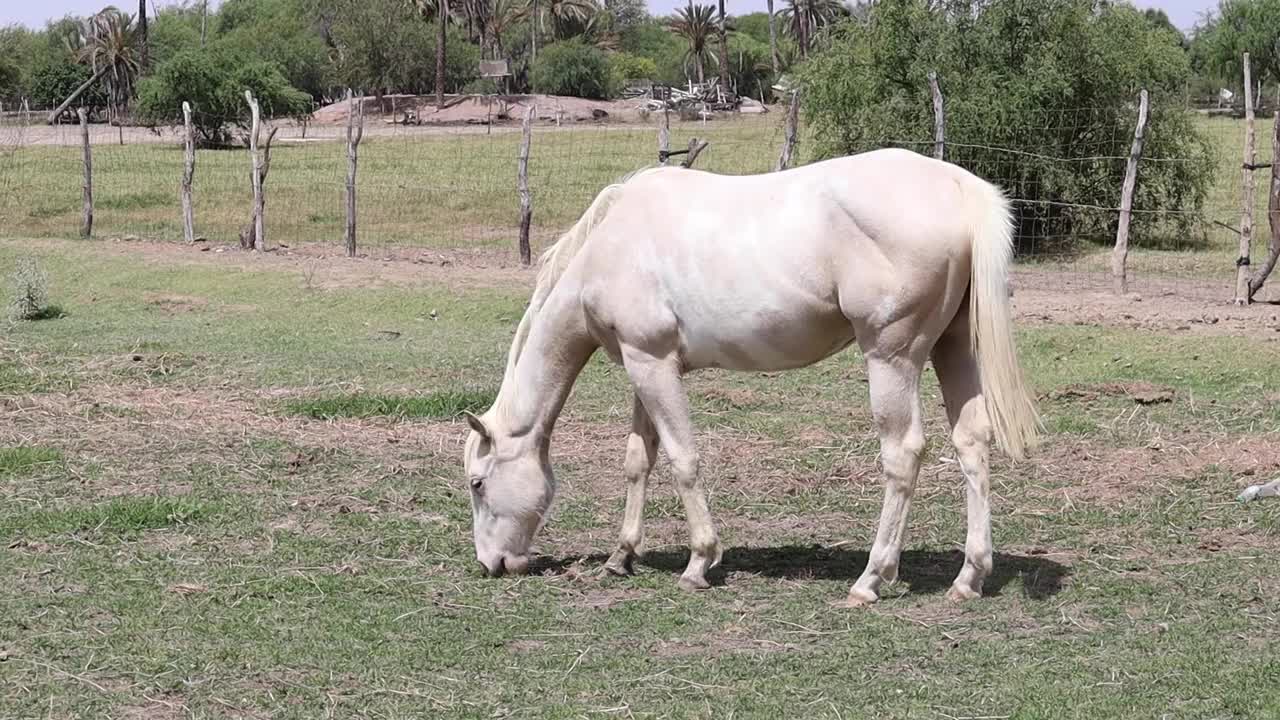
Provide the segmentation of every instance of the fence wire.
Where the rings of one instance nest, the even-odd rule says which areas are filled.
[[[491,248],[509,252],[514,262],[520,214],[516,172],[521,133],[518,120],[507,119],[493,125],[416,126],[396,123],[399,113],[368,113],[358,176],[358,252],[372,256],[406,256],[436,249]],[[1080,135],[1049,148],[1034,144],[1044,129],[1070,126],[1070,118],[1045,116],[992,130],[990,142],[947,142],[946,158],[1007,189],[1019,211],[1018,259],[1057,290],[1108,290],[1110,253],[1119,214],[1120,190],[1133,132],[1114,122],[1110,132]],[[1139,292],[1184,294],[1214,300],[1230,299],[1239,235],[1244,124],[1240,119],[1192,117],[1209,148],[1208,157],[1144,155],[1140,164],[1129,264],[1132,287]],[[657,163],[657,114],[633,123],[557,121],[555,110],[540,109],[533,129],[528,178],[533,200],[533,245],[535,253],[573,223],[603,186],[630,172]],[[346,159],[345,114],[328,114],[329,122],[277,122],[265,192],[268,246],[341,252],[345,226]],[[94,160],[95,237],[180,242],[183,234],[178,190],[184,162],[180,129],[89,126]],[[0,115],[0,225],[8,237],[75,237],[80,224],[82,164],[80,127],[42,124],[43,110]],[[699,169],[730,175],[772,171],[781,150],[785,112],[689,120],[671,115],[670,149],[684,149],[692,136],[711,142],[695,163]],[[196,235],[209,244],[235,246],[250,220],[252,197],[248,153],[240,146],[198,149],[194,185]],[[1163,201],[1162,209],[1151,209],[1155,196],[1144,195],[1143,176],[1198,162],[1212,162],[1213,175],[1202,204]],[[1263,254],[1267,238],[1267,175],[1256,178],[1254,256]],[[1089,197],[1107,201],[1079,202],[1068,188],[1045,188],[1066,176],[1087,178]],[[1258,162],[1271,161],[1272,120],[1256,121]],[[932,154],[933,137],[876,142]],[[811,161],[813,148],[801,128],[797,161]],[[1067,111],[1082,124],[1099,111],[1085,108]]]

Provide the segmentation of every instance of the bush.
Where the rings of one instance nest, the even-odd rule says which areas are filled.
[[[655,81],[657,74],[657,65],[652,59],[625,52],[617,52],[608,56],[612,89],[616,94],[628,80],[644,80]]]
[[[931,145],[933,118],[927,72],[937,69],[946,101],[948,158],[1005,188],[1016,199],[1020,236],[1041,239],[1112,235],[1116,214],[1077,207],[1116,207],[1126,163],[1113,159],[1127,156],[1136,119],[1136,100],[1141,87],[1152,93],[1145,155],[1154,158],[1182,158],[1188,162],[1150,162],[1143,164],[1134,207],[1146,211],[1134,215],[1134,242],[1151,244],[1158,234],[1180,239],[1187,235],[1194,211],[1203,205],[1211,175],[1208,146],[1182,107],[1181,94],[1190,75],[1188,59],[1175,36],[1152,25],[1134,8],[1084,0],[953,0],[883,0],[871,6],[868,21],[846,23],[836,31],[829,48],[813,56],[801,74],[805,114],[813,130],[817,155],[827,157],[902,143],[926,153]]]
[[[13,274],[10,278],[10,297],[7,310],[8,317],[14,321],[24,321],[44,319],[55,317],[59,314],[58,310],[48,304],[48,276],[34,259],[24,258],[18,261]]]
[[[290,86],[275,65],[255,60],[246,60],[231,52],[215,50],[195,50],[181,53],[157,68],[154,74],[140,82],[137,115],[145,123],[178,125],[182,123],[181,102],[190,102],[193,109],[193,122],[206,144],[225,144],[229,139],[229,126],[245,129],[249,127],[250,111],[244,97],[244,89],[252,90],[258,101],[264,117],[300,117],[310,113],[312,101],[308,95]]]
[[[610,63],[603,51],[576,40],[553,43],[539,52],[538,58],[533,67],[533,83],[537,92],[594,99],[606,99],[610,93]]]

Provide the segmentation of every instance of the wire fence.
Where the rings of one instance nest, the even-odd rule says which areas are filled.
[[[440,249],[491,248],[516,254],[520,212],[517,171],[521,132],[519,120],[503,119],[491,125],[416,126],[396,123],[399,113],[368,114],[358,173],[358,253],[371,256],[409,256]],[[991,142],[947,142],[946,158],[1004,187],[1019,202],[1019,257],[1024,266],[1050,271],[1045,281],[1062,290],[1109,289],[1110,253],[1118,224],[1121,188],[1133,132],[1114,122],[1112,132],[1088,135],[1058,146],[1029,145],[1027,138],[1044,138],[1041,129],[1071,124],[1047,115],[991,130]],[[1207,156],[1142,156],[1128,270],[1138,292],[1174,293],[1214,300],[1231,299],[1242,205],[1241,174],[1245,128],[1243,120],[1196,115],[1192,118],[1208,149]],[[602,186],[657,161],[659,114],[625,122],[578,122],[558,118],[554,110],[539,109],[532,131],[527,177],[533,205],[532,242],[535,253],[576,220]],[[181,127],[152,129],[91,124],[88,133],[93,156],[94,237],[180,242],[183,234],[179,189],[184,157]],[[329,114],[329,122],[277,123],[265,193],[268,247],[341,252],[344,235],[347,162],[344,115]],[[0,115],[0,226],[9,238],[75,237],[81,224],[83,159],[78,125],[43,125],[44,111]],[[682,120],[671,114],[670,148],[683,149],[693,137],[710,142],[694,166],[721,174],[771,172],[782,149],[786,111],[771,113]],[[209,245],[238,246],[253,211],[249,155],[238,146],[197,150],[193,188],[196,236]],[[1213,166],[1203,203],[1144,192],[1143,178],[1205,161]],[[1267,238],[1267,177],[1258,173],[1253,254],[1263,254]],[[1271,161],[1272,119],[1256,122],[1258,162]],[[875,142],[932,154],[935,137]],[[796,162],[811,161],[814,152],[802,126]],[[1070,177],[1091,187],[1044,187]],[[1074,109],[1082,124],[1096,110]]]

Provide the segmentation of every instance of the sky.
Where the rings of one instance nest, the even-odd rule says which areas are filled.
[[[35,28],[43,27],[46,20],[62,17],[67,14],[86,15],[97,11],[106,4],[110,4],[110,0],[0,0],[0,25],[16,23]],[[1162,9],[1167,13],[1174,25],[1184,30],[1191,29],[1204,11],[1216,7],[1218,0],[1132,0],[1140,8],[1152,7]],[[765,10],[766,0],[725,0],[728,12],[738,14]],[[649,0],[650,11],[655,14],[669,14],[676,5],[684,5],[683,0]],[[136,8],[136,0],[114,0],[123,9]],[[149,6],[162,6],[166,4],[165,0],[148,0]],[[210,6],[216,5],[219,0],[210,0]]]

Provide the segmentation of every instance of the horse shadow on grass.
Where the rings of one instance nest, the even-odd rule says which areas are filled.
[[[763,547],[743,546],[726,548],[720,565],[707,579],[714,585],[723,585],[727,575],[738,572],[788,580],[838,580],[853,583],[867,565],[868,552],[809,544]],[[994,570],[984,583],[984,596],[998,596],[1012,583],[1018,583],[1025,598],[1043,600],[1060,593],[1072,571],[1071,567],[1036,555],[1019,555],[997,552],[993,556]],[[901,554],[898,581],[908,585],[911,594],[937,594],[948,589],[963,564],[964,554],[958,550],[945,552],[909,550]],[[682,572],[688,560],[688,551],[663,550],[649,552],[636,561],[637,565],[675,574]],[[576,562],[603,563],[608,555],[594,554],[585,557],[543,558],[534,566],[556,574]]]

